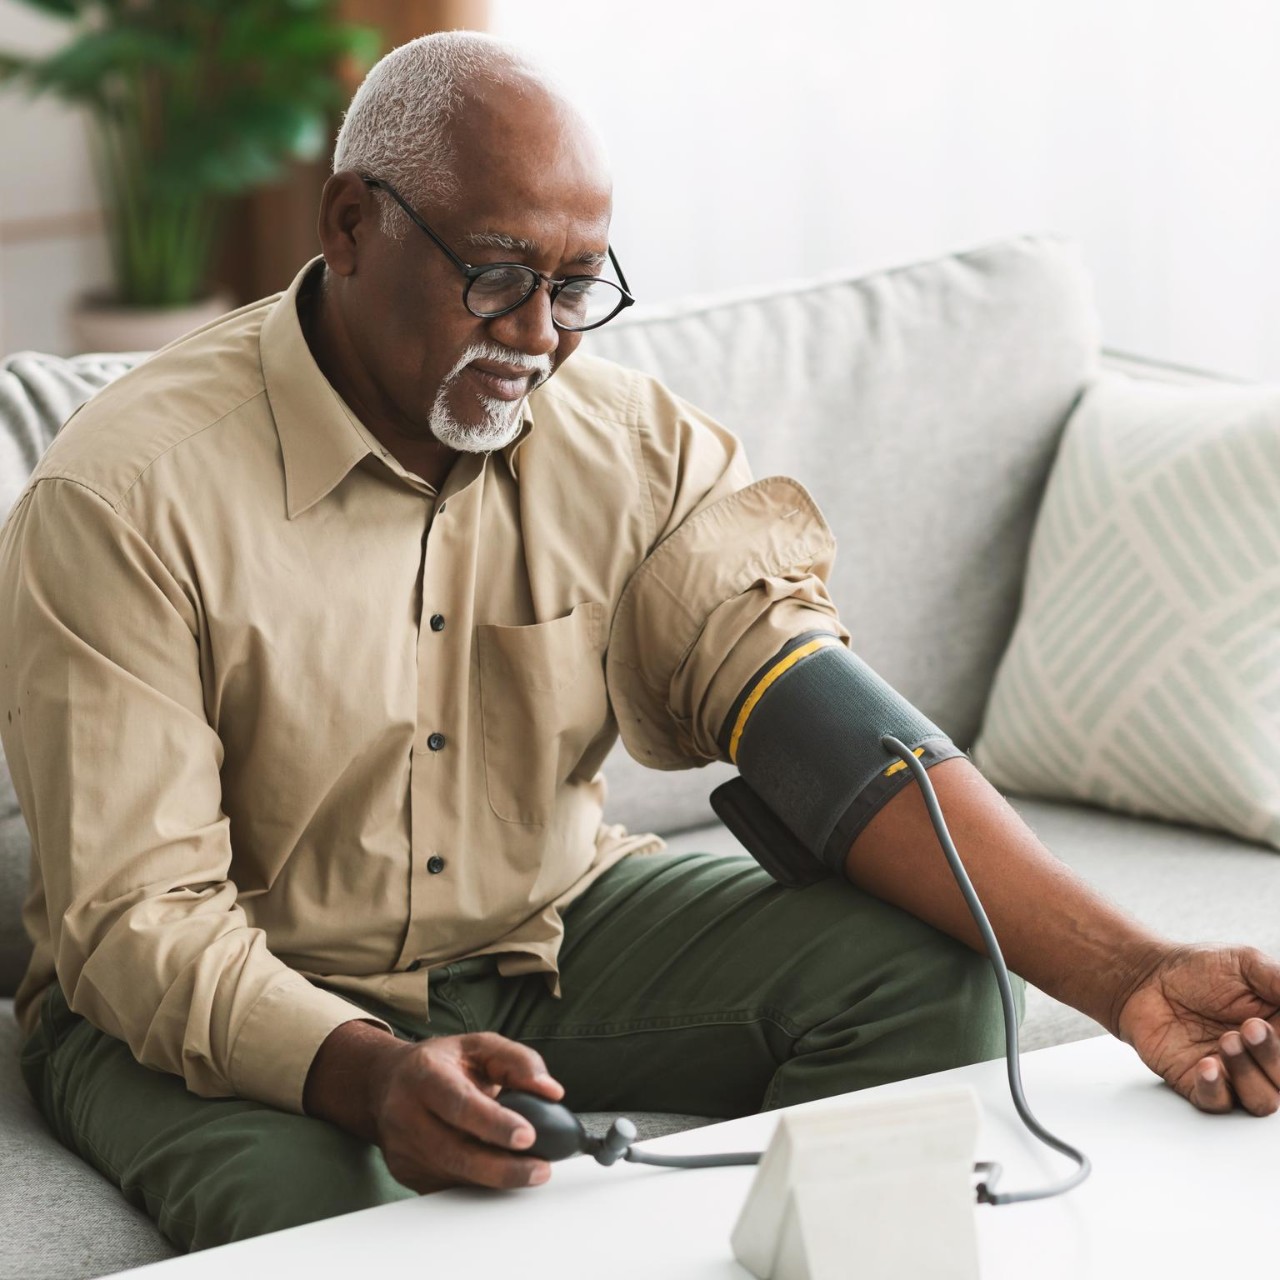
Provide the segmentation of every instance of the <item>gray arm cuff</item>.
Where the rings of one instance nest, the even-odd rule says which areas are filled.
[[[832,830],[820,859],[834,874],[843,874],[844,863],[851,845],[876,813],[913,778],[911,770],[905,766],[889,778],[880,772],[855,796]],[[926,769],[943,760],[966,754],[945,737],[926,740],[919,758]]]
[[[842,874],[849,847],[878,810],[913,777],[909,768],[880,744],[881,735],[892,734],[908,745],[926,767],[964,753],[935,725],[841,643],[829,643],[777,671],[787,654],[817,632],[790,642],[761,672],[735,705],[722,733],[727,743],[756,686],[763,690],[739,727],[735,761],[746,784],[796,838],[799,845],[833,874]]]

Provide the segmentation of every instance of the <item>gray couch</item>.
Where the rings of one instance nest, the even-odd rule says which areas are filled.
[[[831,587],[861,656],[967,750],[977,735],[995,670],[1013,629],[1033,522],[1064,424],[1087,381],[1104,365],[1138,377],[1183,383],[1206,377],[1102,352],[1087,270],[1069,241],[1033,235],[855,280],[841,279],[642,309],[586,340],[594,352],[653,372],[743,436],[756,474],[790,473],[809,486],[837,534],[839,550]],[[1229,938],[1280,953],[1280,857],[1230,836],[1121,816],[1087,807],[1009,796],[1011,802],[1055,854],[1151,924],[1184,939]],[[0,1277],[96,1276],[167,1256],[172,1252],[144,1216],[51,1136],[25,1093],[15,1062],[18,1037],[8,1000],[0,1000]],[[0,365],[0,519],[69,410],[128,365],[128,359],[84,357],[71,361],[27,354]],[[710,812],[707,793],[731,771],[720,766],[671,774],[645,771],[616,750],[605,767],[610,786],[608,820],[667,834],[670,846],[742,853]],[[30,846],[6,770],[0,761],[0,997],[12,995],[27,951],[18,917]],[[1097,1024],[1032,991],[1023,1040],[1028,1050],[1101,1032]],[[693,1123],[693,1118],[648,1117],[646,1132]]]

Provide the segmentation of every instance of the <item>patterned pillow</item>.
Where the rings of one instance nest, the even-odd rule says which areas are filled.
[[[1092,382],[1066,427],[1035,525],[1018,621],[1000,665],[971,757],[989,781],[1006,792],[1087,802],[1103,808],[1220,830],[1280,849],[1280,388],[1164,386],[1109,373]]]

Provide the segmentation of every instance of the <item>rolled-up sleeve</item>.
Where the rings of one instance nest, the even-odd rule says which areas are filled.
[[[0,723],[3,743],[40,869],[57,978],[72,1009],[127,1045],[142,1064],[182,1076],[191,1091],[204,1096],[240,1096],[300,1113],[307,1072],[317,1049],[334,1027],[355,1019],[377,1022],[360,1008],[308,982],[271,953],[237,901],[229,820],[221,805],[222,742],[204,714],[196,605],[122,510],[76,479],[48,476],[26,489],[0,534]]]
[[[643,764],[664,770],[694,767],[728,758],[717,741],[725,718],[744,685],[788,640],[810,631],[827,630],[848,645],[850,637],[826,588],[835,553],[835,539],[811,495],[798,481],[781,475],[754,481],[740,441],[728,430],[653,383],[641,400],[637,427],[655,519],[653,547],[626,584],[613,617],[605,674],[621,737],[629,753]]]

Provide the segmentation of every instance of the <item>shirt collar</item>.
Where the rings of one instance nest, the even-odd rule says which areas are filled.
[[[286,481],[287,518],[293,519],[331,492],[366,455],[384,457],[381,447],[337,393],[315,361],[303,333],[297,310],[297,296],[308,276],[323,259],[319,255],[308,262],[272,306],[261,327],[260,346],[265,388],[281,444]],[[515,454],[533,428],[533,413],[527,398],[522,407],[521,429],[517,437],[500,451],[513,480],[518,478]],[[386,455],[388,466],[395,461]]]
[[[315,258],[306,264],[272,306],[262,325],[260,347],[265,389],[280,440],[286,480],[286,506],[288,518],[293,519],[329,493],[372,448],[351,424],[343,403],[315,361],[305,339],[297,311],[297,296],[308,274],[321,259]]]
[[[522,412],[521,429],[517,436],[500,451],[513,480],[518,481],[518,464],[515,455],[533,429],[534,425],[534,419],[530,396],[525,399],[522,405]]]

